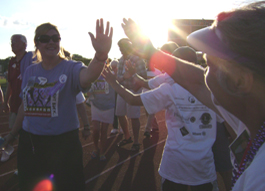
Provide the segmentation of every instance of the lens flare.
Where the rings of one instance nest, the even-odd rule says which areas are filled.
[[[51,191],[53,190],[53,186],[51,181],[48,179],[47,179],[40,181],[35,187],[33,190],[34,191]]]

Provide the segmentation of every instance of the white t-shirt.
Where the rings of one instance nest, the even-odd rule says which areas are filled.
[[[236,182],[232,190],[233,191],[264,191],[265,189],[265,167],[264,163],[265,155],[265,144],[263,144],[260,148],[249,167],[246,169]]]
[[[235,191],[264,191],[265,189],[265,167],[264,163],[265,155],[265,145],[262,145],[257,153],[249,167],[246,169],[236,182],[232,190]],[[246,125],[233,115],[227,111],[221,106],[217,105],[213,102],[215,106],[219,111],[224,119],[234,130],[237,135],[239,135],[246,129],[249,133],[249,131],[246,126]],[[231,155],[232,164],[233,162],[233,155]],[[214,100],[214,96],[212,94],[212,100]]]
[[[216,175],[212,150],[212,146],[216,137],[216,114],[211,110],[202,104],[191,94],[179,85],[175,83],[172,85],[165,83],[156,88],[141,94],[141,99],[148,113],[151,114],[156,113],[163,109],[166,109],[165,117],[168,130],[168,135],[163,154],[159,170],[159,173],[162,177],[174,182],[187,185],[198,185],[207,183],[216,180]],[[149,81],[150,87],[154,87],[154,84],[159,85],[158,81],[164,81],[166,75],[161,75],[160,78],[157,76]]]
[[[155,77],[156,76],[160,75],[161,74],[163,73],[159,70],[155,68],[155,69],[156,70],[152,71],[147,70],[147,79],[149,80]],[[148,91],[148,89],[144,88],[143,87],[143,92]]]
[[[79,92],[76,97],[76,104],[80,104],[84,102],[85,101],[85,97],[83,93],[81,92]]]

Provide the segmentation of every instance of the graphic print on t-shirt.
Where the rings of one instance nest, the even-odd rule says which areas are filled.
[[[100,78],[93,83],[91,88],[93,93],[96,94],[108,94],[109,92],[109,84],[103,79]]]
[[[185,136],[189,134],[189,131],[187,130],[185,126],[184,126],[181,128],[180,129],[182,136]]]
[[[45,81],[44,78],[38,78],[39,82],[40,83],[35,83],[35,77],[31,77],[28,82],[27,86],[24,88],[23,93],[23,100],[24,106],[25,116],[49,117],[57,117],[58,115],[58,103],[59,93],[65,84],[67,78],[65,75],[61,75],[59,80],[52,83],[42,83]]]

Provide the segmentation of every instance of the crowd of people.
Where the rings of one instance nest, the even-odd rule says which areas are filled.
[[[193,32],[187,38],[187,46],[179,47],[176,43],[168,42],[159,49],[155,48],[149,38],[142,33],[139,26],[132,19],[123,19],[122,27],[128,38],[121,38],[118,43],[122,55],[121,59],[109,61],[108,54],[112,45],[113,30],[108,22],[105,28],[102,19],[96,21],[96,35],[89,33],[96,54],[88,66],[71,59],[60,45],[61,37],[58,28],[50,23],[44,23],[35,28],[35,53],[26,52],[27,40],[23,35],[12,35],[11,46],[15,56],[10,61],[8,69],[8,85],[5,97],[1,93],[2,112],[9,112],[10,133],[4,137],[5,141],[1,148],[8,148],[15,139],[19,138],[17,162],[19,183],[20,190],[32,190],[43,177],[52,177],[56,190],[85,190],[85,182],[83,170],[82,151],[78,132],[79,124],[78,113],[84,125],[82,134],[85,139],[92,133],[95,150],[91,154],[92,159],[106,160],[106,144],[108,128],[117,118],[125,138],[118,143],[119,147],[132,143],[131,151],[139,151],[140,107],[144,105],[148,118],[144,135],[150,139],[151,128],[157,129],[158,125],[154,114],[164,109],[168,135],[158,171],[161,177],[161,191],[183,191],[189,188],[193,191],[215,191],[216,172],[220,173],[224,181],[226,190],[241,191],[262,191],[265,187],[265,168],[262,162],[265,156],[265,116],[265,102],[263,96],[265,92],[265,53],[265,32],[265,1],[259,1],[219,14],[211,26]],[[92,120],[91,129],[86,114],[84,92],[89,94]],[[198,65],[196,51],[203,51],[206,67]],[[7,161],[9,156],[2,152],[1,161]],[[129,120],[132,125],[133,138],[129,130]]]

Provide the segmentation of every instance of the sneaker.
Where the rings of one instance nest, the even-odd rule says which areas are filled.
[[[107,160],[105,155],[101,155],[99,159],[101,161],[106,161]]]
[[[111,135],[118,134],[119,132],[119,130],[117,129],[112,129],[111,131]]]
[[[131,138],[131,137],[128,139],[124,139],[118,143],[118,147],[120,147],[133,142]]]
[[[146,131],[145,130],[144,135],[146,138],[150,138],[150,132]]]
[[[140,144],[133,144],[131,148],[131,151],[135,151],[138,152],[140,148]]]
[[[16,175],[18,175],[18,170],[17,170],[13,173]]]
[[[9,159],[11,154],[13,153],[14,149],[12,146],[8,145],[7,146],[4,151],[3,149],[2,151],[1,162],[5,162]]]

